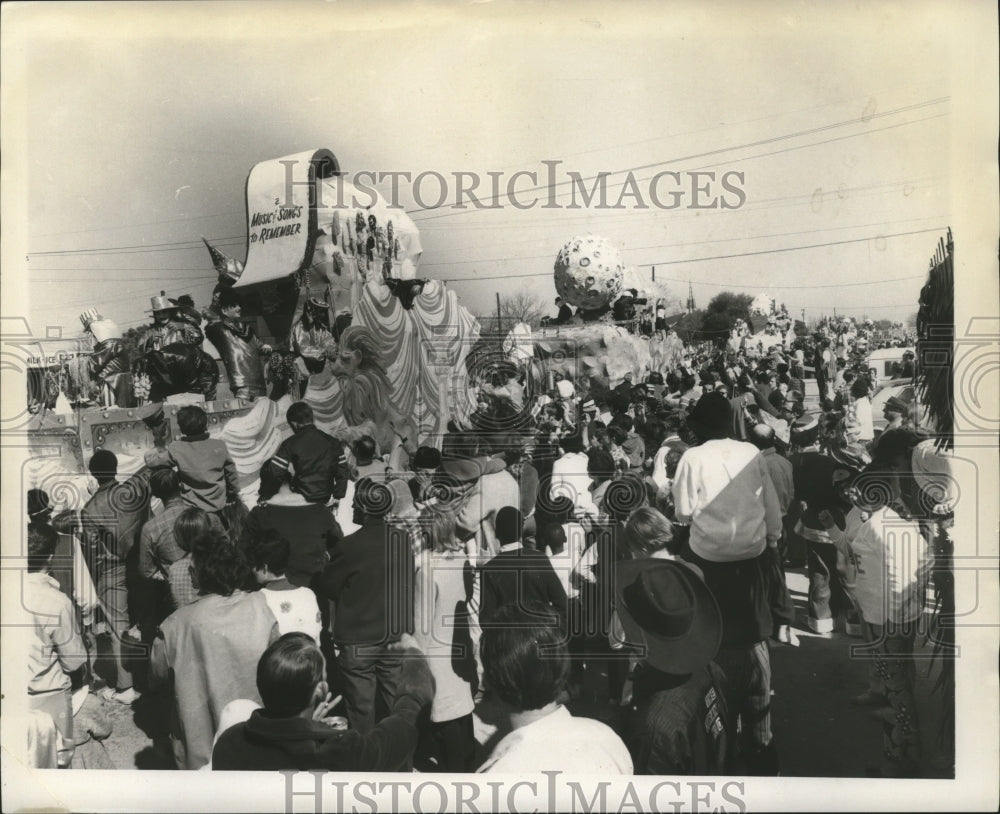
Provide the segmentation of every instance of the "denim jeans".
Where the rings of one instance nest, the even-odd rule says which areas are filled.
[[[130,628],[127,581],[127,565],[121,564],[106,567],[100,575],[96,586],[106,617],[107,624],[111,634],[111,648],[116,670],[115,688],[121,692],[130,689],[133,685],[132,675],[126,665],[122,650],[122,637]]]
[[[376,697],[379,693],[390,710],[400,681],[402,663],[400,653],[389,650],[387,644],[375,645],[342,645],[338,661],[343,680],[345,705],[351,728],[365,734],[374,728],[376,722],[375,707]]]

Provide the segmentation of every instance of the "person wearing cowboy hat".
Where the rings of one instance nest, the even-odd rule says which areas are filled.
[[[154,321],[147,330],[142,346],[143,352],[161,350],[169,345],[178,344],[192,345],[200,348],[204,336],[195,319],[200,323],[200,318],[192,305],[167,298],[164,291],[151,298],[151,311]]]
[[[644,656],[632,675],[633,691],[626,736],[636,773],[656,775],[721,775],[733,773],[733,739],[724,689],[726,680],[721,668],[713,661],[721,645],[723,622],[717,602],[692,565],[678,561],[657,558],[631,560],[619,564],[615,576],[615,607],[620,619],[626,644],[639,649]]]

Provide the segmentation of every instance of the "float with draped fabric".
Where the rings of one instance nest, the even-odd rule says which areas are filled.
[[[181,435],[175,416],[184,403],[200,403],[209,415],[209,433],[226,442],[240,475],[244,501],[253,503],[260,468],[290,432],[284,417],[289,404],[300,398],[312,405],[317,426],[348,442],[366,434],[375,437],[383,454],[401,446],[438,445],[450,417],[462,421],[476,409],[469,391],[465,358],[479,337],[479,323],[442,281],[418,277],[422,249],[417,227],[403,210],[390,208],[375,190],[356,188],[343,177],[336,157],[329,150],[315,150],[255,164],[247,179],[247,249],[245,263],[227,256],[205,241],[220,279],[212,306],[201,312],[210,322],[218,319],[218,292],[228,289],[238,295],[244,320],[274,349],[265,366],[271,397],[252,400],[222,396],[210,400],[183,392],[158,403],[98,406],[68,411],[38,410],[29,421],[33,457],[27,473],[30,484],[58,497],[59,508],[78,508],[88,497],[87,461],[98,448],[116,452],[121,475],[140,469],[147,449]]]

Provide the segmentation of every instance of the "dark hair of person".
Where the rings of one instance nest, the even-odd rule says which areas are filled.
[[[516,447],[508,447],[499,451],[496,455],[496,457],[504,460],[508,468],[515,466],[524,462],[525,458],[524,449]]]
[[[165,502],[172,498],[179,496],[180,492],[180,482],[177,472],[171,468],[160,468],[153,471],[150,476],[150,489],[153,496]]]
[[[203,409],[194,405],[188,405],[183,407],[178,411],[177,418],[177,422],[180,429],[184,436],[195,436],[206,432],[208,423],[207,415]]]
[[[292,404],[286,412],[286,422],[291,425],[292,424],[303,426],[312,424],[314,420],[313,410],[307,402],[301,401]]]
[[[34,488],[27,491],[27,511],[30,522],[47,522],[53,512],[47,492],[41,489]]]
[[[416,451],[413,461],[413,466],[418,469],[437,469],[441,463],[441,455],[440,451],[433,447],[425,446],[420,446]]]
[[[519,510],[513,507],[505,506],[498,510],[495,520],[495,531],[498,542],[503,545],[520,541],[523,533],[523,519]]]
[[[614,460],[611,454],[605,450],[601,449],[593,449],[588,454],[588,461],[587,474],[591,476],[596,477],[601,481],[610,479],[615,474],[615,465]]]
[[[104,449],[98,449],[94,453],[89,462],[89,472],[100,484],[115,479],[117,474],[118,464],[117,456],[112,451]]]
[[[626,414],[618,414],[613,417],[610,426],[613,427],[615,426],[619,427],[627,433],[633,429],[634,423],[632,418]]]
[[[362,464],[366,464],[371,462],[375,456],[376,446],[374,439],[369,436],[363,436],[353,443],[353,452],[358,463]]]
[[[537,533],[538,549],[543,550],[547,547],[551,549],[554,554],[560,554],[564,550],[565,544],[565,533],[560,523],[546,523],[539,526]]]
[[[249,552],[250,565],[256,570],[266,569],[276,576],[281,576],[285,574],[290,556],[290,542],[275,529],[269,529],[252,541]]]
[[[584,452],[583,438],[580,433],[574,432],[574,433],[564,436],[559,439],[559,444],[565,453],[579,453]]]
[[[197,538],[193,541],[191,550],[194,572],[193,576],[200,595],[214,594],[226,597],[243,588],[249,583],[251,575],[248,564],[225,533],[216,529],[210,529],[206,535]]]
[[[662,419],[657,418],[653,418],[645,422],[640,432],[646,445],[647,450],[655,449],[659,447],[666,436],[666,428]]]
[[[196,541],[209,535],[212,530],[212,526],[209,516],[204,510],[192,507],[184,510],[178,517],[174,524],[174,534],[177,545],[186,552],[192,551]]]
[[[29,573],[39,572],[45,567],[55,550],[58,540],[58,535],[54,528],[46,524],[28,524],[27,553],[27,564]]]
[[[613,415],[618,415],[626,413],[631,405],[632,400],[630,395],[619,392],[613,392],[609,400],[609,405]]]
[[[311,637],[301,632],[291,632],[283,635],[265,650],[258,662],[256,677],[256,684],[265,709],[268,713],[278,717],[292,717],[311,705],[316,687],[324,678],[324,661],[321,651]]]
[[[521,603],[512,603],[502,606],[492,617],[482,633],[481,649],[485,683],[489,690],[511,707],[519,711],[540,709],[557,700],[566,685],[569,673],[569,657],[561,618],[553,608],[540,602],[529,601]]]
[[[627,440],[627,433],[625,429],[619,425],[615,424],[612,424],[607,431],[610,438],[613,443],[620,446]]]
[[[258,501],[265,501],[273,497],[290,478],[288,468],[277,464],[272,460],[267,460],[260,471],[260,479],[258,491]]]
[[[869,383],[867,377],[863,376],[858,376],[851,386],[850,391],[852,398],[859,399],[868,396],[869,388]]]

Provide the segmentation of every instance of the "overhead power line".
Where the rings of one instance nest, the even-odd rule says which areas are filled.
[[[196,240],[167,242],[156,244],[141,244],[125,246],[98,247],[83,249],[47,251],[41,252],[29,252],[28,257],[101,254],[136,253],[203,248],[205,247],[200,238]],[[246,235],[238,235],[209,239],[213,245],[222,245],[236,242],[245,243]]]
[[[737,150],[756,147],[827,131],[833,129],[871,121],[923,108],[950,100],[950,95],[897,108],[880,113],[855,118],[759,140],[635,166],[578,179],[582,181],[598,180],[602,175],[606,177],[650,169],[670,163],[677,163],[721,154]],[[550,185],[540,185],[517,191],[519,195],[577,183],[576,178]],[[476,211],[465,209],[426,218],[415,218],[415,223]],[[442,208],[446,204],[442,204],[431,207],[423,207],[407,210],[407,214],[417,214]],[[499,194],[486,200],[495,201],[500,198],[510,198],[508,194]],[[855,135],[864,135],[872,131],[865,131]]]
[[[814,244],[773,249],[694,258],[683,260],[671,260],[637,264],[636,267],[643,267],[699,262],[710,260],[727,259],[787,252],[866,242],[873,240],[883,239],[943,231],[946,227],[932,228],[870,236],[862,238],[840,240]],[[519,273],[458,278],[439,278],[444,282],[473,282],[478,280],[548,276],[552,272],[542,272]],[[861,282],[853,285],[861,285],[874,284],[882,281],[874,280]],[[517,258],[521,260],[534,258]],[[488,262],[481,260],[471,262]],[[543,255],[542,257],[549,257],[552,255]]]

